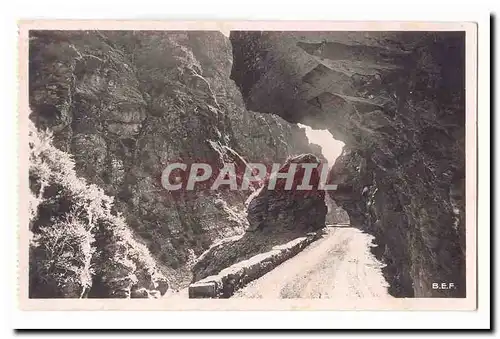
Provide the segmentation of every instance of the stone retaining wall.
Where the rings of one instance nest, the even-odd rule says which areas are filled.
[[[194,283],[189,286],[189,298],[229,298],[238,290],[250,282],[261,277],[285,261],[296,255],[312,242],[320,238],[322,233],[320,232],[312,232],[303,237],[295,239],[283,245],[274,247],[271,251],[253,256],[249,259],[242,261],[223,270],[216,275],[212,275]]]

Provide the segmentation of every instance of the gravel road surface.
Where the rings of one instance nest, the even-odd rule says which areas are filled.
[[[381,273],[381,265],[369,251],[373,237],[362,232],[357,228],[345,227],[328,227],[327,232],[323,238],[313,243],[296,256],[290,259],[260,278],[254,281],[236,293],[232,298],[372,298],[390,297],[387,292],[387,284]]]

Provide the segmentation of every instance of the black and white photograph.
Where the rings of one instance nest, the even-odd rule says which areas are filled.
[[[26,102],[20,113],[24,120],[20,137],[26,151],[24,218],[20,251],[26,254],[26,272],[20,283],[28,300],[48,300],[47,307],[56,307],[59,299],[75,299],[74,310],[94,299],[142,299],[147,310],[149,298],[174,310],[202,300],[204,310],[211,301],[238,303],[237,310],[283,302],[318,302],[318,309],[350,308],[349,303],[370,304],[370,309],[412,309],[412,300],[421,302],[417,308],[476,309],[476,112],[470,74],[476,30],[472,23],[398,29],[313,29],[311,25],[279,30],[262,24],[260,29],[163,29],[91,28],[25,27]]]

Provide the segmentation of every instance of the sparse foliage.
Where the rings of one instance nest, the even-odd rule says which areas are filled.
[[[137,241],[121,216],[112,213],[113,198],[108,196],[98,186],[87,184],[85,180],[76,176],[73,159],[69,154],[59,150],[52,145],[50,132],[39,132],[30,121],[29,137],[30,153],[29,179],[30,183],[30,197],[29,204],[31,237],[30,242],[30,298],[83,297],[130,297],[133,291],[141,289],[148,291],[147,295],[157,297],[166,291],[168,284],[145,246]]]

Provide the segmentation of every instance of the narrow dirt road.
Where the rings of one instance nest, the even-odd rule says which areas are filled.
[[[373,237],[355,228],[349,227],[328,227],[327,232],[323,238],[313,243],[296,256],[285,262],[267,274],[254,281],[236,293],[232,298],[371,298],[392,297],[387,294],[387,284],[381,273],[381,265],[370,252]]]

